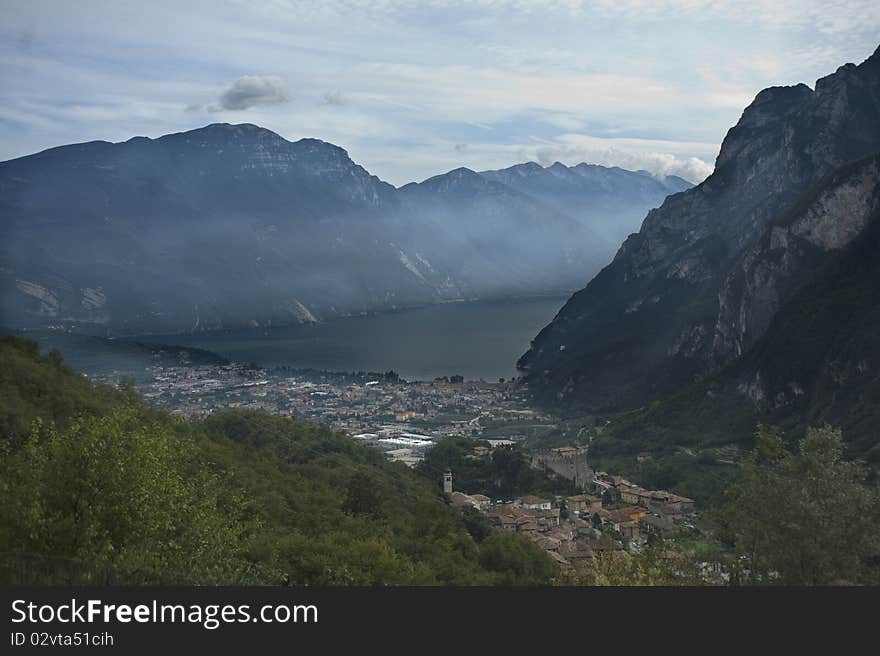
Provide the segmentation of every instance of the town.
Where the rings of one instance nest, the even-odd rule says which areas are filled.
[[[524,395],[512,381],[466,381],[460,376],[443,377],[430,381],[405,381],[394,373],[338,373],[308,370],[266,369],[234,363],[222,365],[151,365],[136,382],[137,389],[150,404],[184,417],[199,417],[224,409],[261,410],[284,416],[292,416],[326,425],[346,433],[356,440],[383,451],[389,459],[414,466],[437,440],[450,435],[462,435],[491,440],[494,445],[514,442],[557,428],[553,418],[530,407]],[[119,375],[95,376],[102,382],[117,383]]]
[[[444,437],[459,436],[474,438],[472,459],[492,458],[496,449],[519,448],[527,437],[555,430],[556,419],[529,406],[526,396],[513,381],[465,381],[460,375],[427,381],[407,381],[392,373],[340,373],[309,370],[266,369],[235,363],[221,365],[151,365],[135,386],[149,403],[180,416],[198,418],[225,409],[259,410],[321,423],[348,434],[352,439],[383,452],[387,459],[414,467],[424,460],[426,452]],[[511,499],[493,499],[481,494],[466,494],[453,488],[454,471],[446,471],[442,477],[443,491],[454,507],[479,512],[496,530],[515,532],[535,541],[563,570],[572,570],[598,557],[639,550],[655,536],[701,535],[702,523],[693,500],[664,490],[648,490],[620,476],[593,470],[587,462],[588,446],[582,445],[537,450],[529,455],[529,465],[550,477],[570,480],[581,494],[545,498],[527,494]],[[714,581],[723,582],[725,573],[711,572]],[[116,382],[118,376],[104,376],[104,382]],[[678,554],[671,548],[664,552],[672,559]]]

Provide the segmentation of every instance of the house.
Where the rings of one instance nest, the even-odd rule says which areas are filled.
[[[552,501],[529,495],[518,499],[519,504],[524,508],[529,509],[533,509],[550,510],[552,507]]]
[[[538,532],[546,529],[532,518],[527,516],[522,516],[517,518],[516,525],[516,530],[521,533],[534,534],[535,536]]]
[[[639,520],[640,529],[646,533],[661,533],[669,531],[675,528],[671,515],[659,515],[647,514]]]
[[[552,537],[563,542],[570,541],[574,538],[574,534],[569,524],[561,524],[561,525],[553,529],[546,534],[548,537]]]
[[[476,504],[478,509],[485,511],[487,509],[491,506],[491,499],[487,496],[480,494],[474,494],[469,496]]]
[[[592,560],[594,556],[593,550],[588,542],[583,540],[578,540],[562,545],[560,551],[560,555],[564,556],[569,561],[574,564],[580,562],[588,562]]]
[[[583,536],[590,537],[594,535],[594,528],[591,521],[587,521],[579,518],[575,518],[574,522],[576,534],[579,536]]]
[[[540,536],[535,541],[538,547],[546,551],[550,551],[559,552],[562,541],[553,537],[545,536]]]
[[[587,543],[595,558],[596,557],[612,557],[622,554],[624,550],[623,546],[618,542],[605,538],[593,541],[588,541]]]
[[[558,508],[554,509],[540,509],[532,510],[530,514],[535,517],[539,525],[545,530],[549,530],[549,529],[560,525],[560,511]]]
[[[629,506],[611,511],[610,516],[612,523],[617,523],[629,521],[638,522],[643,517],[648,514],[647,510],[638,506]]]
[[[620,499],[621,490],[625,488],[638,487],[626,479],[620,476],[611,475],[605,472],[598,472],[594,475],[592,483],[594,491],[602,496],[606,500],[611,501]]]
[[[587,494],[583,494],[569,497],[566,500],[567,507],[570,512],[581,514],[591,514],[602,508],[602,501],[601,497]]]
[[[647,507],[650,500],[652,498],[653,492],[636,485],[621,485],[619,488],[620,499],[626,503],[644,506]]]
[[[502,530],[514,532],[518,531],[518,518],[510,515],[496,515],[494,516],[490,516],[490,521],[498,528]]]
[[[615,528],[624,539],[631,539],[639,537],[639,523],[634,521],[616,523]]]
[[[654,491],[648,503],[649,508],[661,514],[688,514],[694,512],[694,507],[695,503],[693,499],[688,498],[665,491]]]
[[[469,506],[479,510],[484,510],[491,505],[491,500],[486,496],[477,494],[475,495],[467,495],[457,491],[451,493],[450,498],[452,505],[459,508]]]

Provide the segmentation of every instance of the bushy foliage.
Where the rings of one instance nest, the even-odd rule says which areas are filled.
[[[743,581],[751,582],[811,585],[876,582],[880,563],[880,494],[877,487],[865,484],[865,468],[861,463],[843,460],[844,445],[840,431],[827,426],[810,429],[794,451],[787,450],[779,434],[765,427],[758,429],[755,449],[745,465],[742,478],[728,490],[729,504],[721,516],[744,564]]]
[[[224,412],[190,424],[145,407],[133,391],[95,385],[63,366],[58,355],[41,356],[32,342],[7,337],[0,344],[0,394],[14,402],[2,404],[0,456],[0,581],[46,584],[119,582],[123,583],[352,585],[523,584],[550,583],[556,567],[545,555],[515,536],[475,541],[460,513],[448,506],[435,484],[400,464],[387,463],[380,454],[322,426],[258,412]]]
[[[20,448],[12,449],[6,441],[0,471],[0,543],[6,552],[48,555],[112,568],[126,582],[164,582],[211,583],[243,579],[249,566],[238,552],[249,531],[243,498],[227,487],[224,479],[203,466],[193,440],[177,433],[167,422],[158,422],[145,416],[140,407],[121,405],[103,416],[80,416],[62,430],[38,420]]]

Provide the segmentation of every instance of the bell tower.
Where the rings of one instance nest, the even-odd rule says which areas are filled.
[[[452,494],[453,490],[452,473],[450,469],[448,469],[444,472],[443,479],[443,490],[445,494]]]

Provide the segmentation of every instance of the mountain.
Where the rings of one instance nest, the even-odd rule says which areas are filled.
[[[635,172],[615,167],[610,168],[582,163],[572,167],[556,162],[545,169],[533,161],[499,170],[481,172],[482,176],[501,183],[526,194],[547,205],[576,219],[603,243],[608,249],[615,249],[641,222],[648,208],[656,207],[668,195],[692,188],[692,184],[676,176],[659,179],[644,171]]]
[[[469,169],[460,168],[419,183],[406,184],[399,192],[403,216],[412,218],[405,225],[418,224],[418,230],[407,229],[396,237],[408,252],[416,252],[418,260],[415,265],[426,274],[438,265],[458,278],[468,281],[470,289],[491,296],[523,295],[540,291],[545,293],[570,288],[574,281],[581,280],[581,284],[597,271],[604,250],[597,236],[575,219],[515,188],[490,179]]]
[[[371,222],[397,208],[395,189],[353,163],[343,149],[311,138],[292,143],[267,130],[250,125],[212,125],[202,129],[152,140],[139,137],[120,144],[97,142],[63,147],[0,164],[0,189],[3,241],[2,305],[6,324],[69,322],[137,332],[190,329],[315,319],[309,307],[328,309],[336,305],[357,312],[392,297],[402,303],[425,299],[424,284],[407,273],[392,245],[377,239]]]
[[[448,300],[557,293],[581,287],[612,252],[595,227],[547,202],[546,196],[533,195],[464,168],[398,189],[369,174],[337,146],[311,138],[290,142],[270,131],[253,125],[217,124],[156,139],[137,137],[123,143],[92,142],[68,145],[0,164],[0,323],[16,328],[60,325],[100,333],[169,332],[299,322]],[[644,174],[596,167],[616,183],[606,196],[631,194],[641,213],[659,204],[671,189]],[[635,229],[634,212],[624,216],[604,198],[593,213],[618,231]],[[584,194],[582,205],[593,202]]]
[[[672,196],[648,214],[639,233],[627,238],[611,263],[568,302],[519,362],[537,398],[578,411],[623,411],[642,408],[609,428],[619,441],[655,447],[748,439],[760,417],[797,426],[824,421],[847,423],[846,435],[862,454],[876,442],[873,417],[880,390],[876,373],[880,359],[876,335],[878,315],[877,283],[880,128],[880,49],[858,67],[850,63],[816,82],[815,90],[803,85],[762,90],[724,140],[713,175],[693,189]],[[612,446],[608,437],[602,439],[607,453],[624,446]]]

